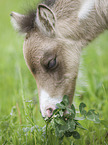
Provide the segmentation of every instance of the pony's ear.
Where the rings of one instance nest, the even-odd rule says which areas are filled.
[[[11,16],[11,21],[13,25],[14,29],[20,32],[21,32],[25,31],[23,30],[23,26],[22,23],[24,18],[25,20],[25,15],[20,14],[15,12],[13,12],[9,15]]]
[[[78,16],[79,20],[84,20],[89,17],[90,11],[91,13],[95,5],[95,0],[82,0],[81,5],[81,7],[79,11]]]
[[[19,32],[23,33],[27,33],[29,31],[34,27],[35,14],[36,13],[32,12],[28,15],[24,15],[14,12],[13,11],[10,15],[11,17],[11,21],[13,25],[13,26],[15,29],[16,30]]]
[[[40,31],[44,32],[46,35],[50,36],[50,37],[55,35],[55,28],[56,18],[54,12],[47,6],[43,4],[39,4],[41,5],[38,5],[36,16],[36,17],[35,21]]]

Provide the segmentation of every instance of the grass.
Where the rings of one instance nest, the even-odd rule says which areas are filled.
[[[19,11],[22,6],[23,0],[19,1],[20,0],[13,0],[9,1],[7,0],[5,1],[0,1],[0,62],[0,144],[7,144],[7,145],[11,144],[17,145],[21,144],[21,145],[25,144],[29,145],[40,144],[45,144],[46,142],[50,145],[60,144],[57,138],[49,131],[46,139],[45,134],[45,128],[42,128],[45,124],[39,112],[39,104],[36,86],[35,80],[30,73],[25,63],[23,56],[23,51],[22,47],[24,38],[16,33],[11,26],[9,14],[13,11]],[[91,44],[87,48],[83,50],[82,57],[82,63],[80,68],[82,76],[81,81],[77,85],[75,100],[76,107],[81,103],[79,102],[84,102],[88,107],[88,109],[93,108],[100,114],[100,118],[107,120],[108,116],[108,47],[107,49],[108,43],[108,32],[105,32]],[[73,140],[75,145],[108,145],[108,129],[101,125],[95,124],[88,121],[84,121],[80,123],[89,130],[83,131],[79,130],[81,135],[81,139],[77,140],[70,138],[69,139],[65,138],[64,139],[62,144],[73,144]]]

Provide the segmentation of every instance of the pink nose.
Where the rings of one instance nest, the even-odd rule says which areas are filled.
[[[53,108],[49,108],[46,110],[47,116],[47,117],[51,117],[53,113],[54,109]]]

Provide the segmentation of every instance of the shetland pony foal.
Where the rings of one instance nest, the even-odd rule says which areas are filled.
[[[106,29],[108,29],[108,0],[47,0],[42,3],[38,4],[37,8],[24,15],[14,12],[11,13],[11,20],[16,30],[22,33],[25,33],[26,35],[23,48],[24,56],[26,62],[28,67],[33,75],[37,83],[40,105],[41,112],[43,117],[47,116],[47,118],[51,116],[53,111],[56,107],[56,104],[61,101],[64,95],[68,95],[70,100],[70,105],[73,99],[78,72],[80,57],[81,52],[83,47],[84,47],[101,33]]]

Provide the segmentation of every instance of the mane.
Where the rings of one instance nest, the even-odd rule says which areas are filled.
[[[21,33],[27,33],[28,32],[35,27],[35,23],[34,25],[36,17],[36,8],[30,7],[28,7],[30,8],[26,10],[25,16],[20,24],[21,28]],[[41,3],[47,5],[48,7],[52,7],[55,3],[56,0],[43,0],[45,1],[40,1]]]
[[[45,0],[45,4],[50,7],[54,5],[56,0]]]

